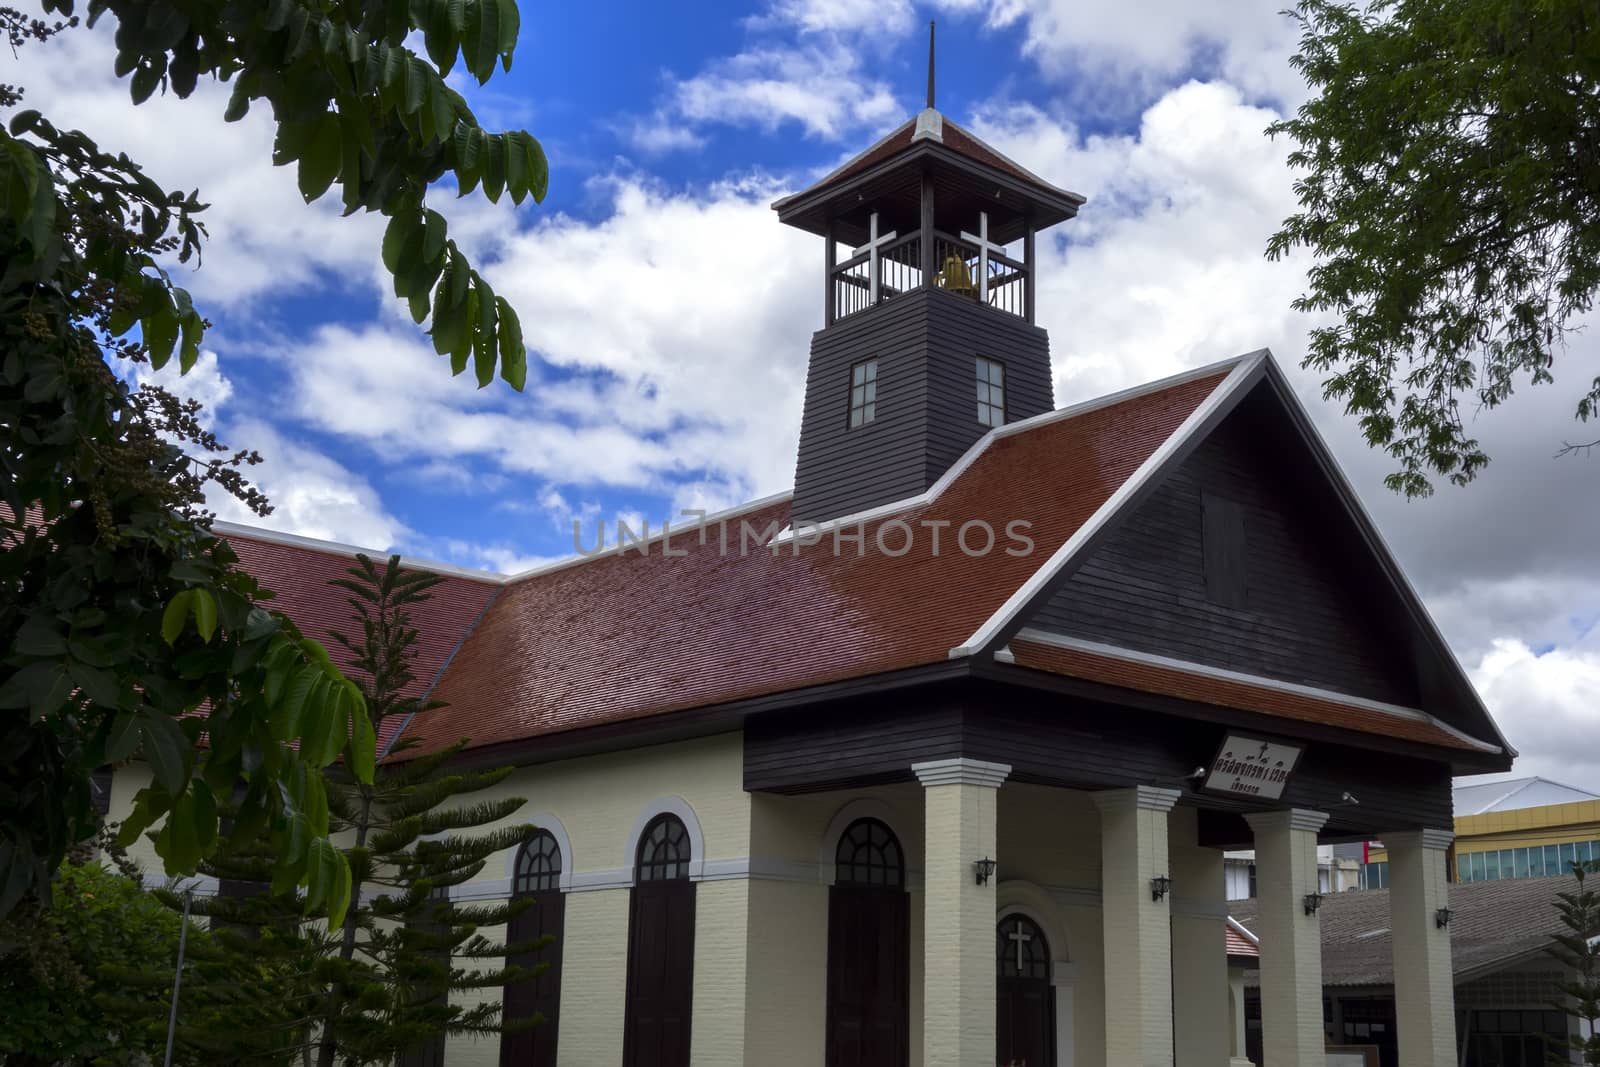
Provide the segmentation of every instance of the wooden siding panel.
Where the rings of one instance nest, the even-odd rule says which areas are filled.
[[[1342,565],[1349,552],[1296,497],[1292,482],[1280,475],[1252,438],[1250,420],[1236,416],[1224,423],[1106,542],[1038,612],[1030,625],[1074,637],[1413,707],[1421,700],[1403,641]],[[1242,581],[1218,573],[1242,562]],[[1226,539],[1239,537],[1242,524],[1242,549]]]
[[[1053,409],[1047,334],[1019,318],[939,290],[910,292],[828,327],[813,336],[795,482],[794,516],[801,520],[823,521],[918,494],[936,481],[988,429],[977,421],[974,358],[980,354],[1006,364],[1008,420],[1015,421]],[[879,360],[876,417],[873,423],[852,429],[848,424],[850,367],[870,357]]]
[[[908,778],[912,762],[960,756],[1010,764],[1010,781],[1091,790],[1154,784],[1183,790],[1187,804],[1228,816],[1287,805],[1329,812],[1328,837],[1376,837],[1396,829],[1452,826],[1450,769],[1445,763],[1313,740],[1295,740],[1295,723],[1283,723],[1281,732],[1229,726],[1071,696],[1024,689],[998,683],[972,683],[919,697],[897,694],[892,707],[842,706],[748,724],[745,735],[745,789],[794,793]],[[1192,772],[1211,763],[1228,732],[1305,744],[1305,753],[1281,800],[1268,803],[1198,792]],[[1224,836],[1244,826],[1242,819],[1218,821]]]

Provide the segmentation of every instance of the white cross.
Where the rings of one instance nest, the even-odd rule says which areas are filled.
[[[1023,954],[1025,945],[1032,940],[1032,935],[1025,932],[1019,924],[1007,937],[1014,942],[1016,954],[1016,964],[1019,975],[1024,971],[1025,967]]]
[[[855,249],[853,254],[857,256],[869,252],[869,303],[874,305],[878,302],[880,283],[880,262],[879,247],[896,239],[898,231],[892,231],[880,236],[878,232],[878,212],[872,212],[869,221],[869,238],[868,243]]]
[[[991,243],[988,238],[988,218],[986,212],[980,212],[980,227],[977,235],[964,231],[960,234],[961,240],[976,244],[979,250],[979,298],[983,303],[988,303],[989,275],[989,257],[991,252],[1003,254],[1006,246]]]

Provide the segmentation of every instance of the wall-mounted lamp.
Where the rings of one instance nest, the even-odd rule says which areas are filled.
[[[1455,914],[1453,910],[1446,907],[1440,907],[1435,914],[1436,928],[1446,928],[1449,924]]]
[[[988,884],[994,873],[997,865],[994,859],[986,857],[973,862],[977,886]]]
[[[1151,878],[1151,885],[1152,901],[1161,902],[1169,893],[1171,886],[1171,877],[1164,875]]]
[[[1319,892],[1312,892],[1304,896],[1303,901],[1304,911],[1306,916],[1311,916],[1317,913],[1324,898],[1323,894]]]

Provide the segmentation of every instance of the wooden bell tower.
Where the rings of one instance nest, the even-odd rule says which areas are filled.
[[[972,444],[993,427],[1054,409],[1048,337],[1035,323],[1035,234],[1075,215],[1084,198],[1051,185],[998,152],[934,109],[933,29],[930,24],[928,106],[893,132],[810,188],[773,204],[780,221],[823,237],[823,328],[813,335],[792,511],[795,521],[825,522],[915,495],[932,485]]]

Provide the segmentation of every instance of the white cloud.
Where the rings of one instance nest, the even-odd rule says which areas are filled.
[[[208,349],[202,351],[194,365],[187,374],[181,373],[177,359],[171,360],[159,371],[152,369],[148,363],[131,365],[131,384],[138,386],[149,384],[159,386],[179,397],[199,401],[207,414],[201,417],[209,424],[213,422],[234,391],[232,382],[221,371],[216,352]]]
[[[1303,82],[1287,63],[1298,38],[1297,24],[1282,13],[1285,5],[1278,0],[1135,0],[1106,4],[1087,4],[1064,0],[935,0],[935,6],[957,11],[982,12],[989,26],[1023,26],[1024,54],[1036,62],[1044,76],[1070,83],[1076,101],[1100,113],[1126,114],[1130,102],[1154,99],[1162,88],[1203,65],[1252,95],[1294,104],[1305,94]]]
[[[720,62],[692,77],[675,83],[670,94],[670,111],[690,122],[753,127],[770,132],[787,123],[797,123],[808,135],[831,141],[861,129],[881,126],[901,116],[901,109],[886,82],[868,77],[858,52],[836,41],[800,46],[757,47]]]
[[[1522,641],[1511,638],[1497,640],[1472,671],[1474,682],[1512,742],[1520,751],[1517,774],[1538,775],[1592,789],[1600,786],[1600,678],[1600,631],[1595,630],[1571,647],[1554,649],[1541,655]]]
[[[755,27],[790,25],[807,34],[849,32],[885,36],[904,34],[912,24],[914,12],[911,0],[775,0],[767,13],[749,20],[749,24]]]

